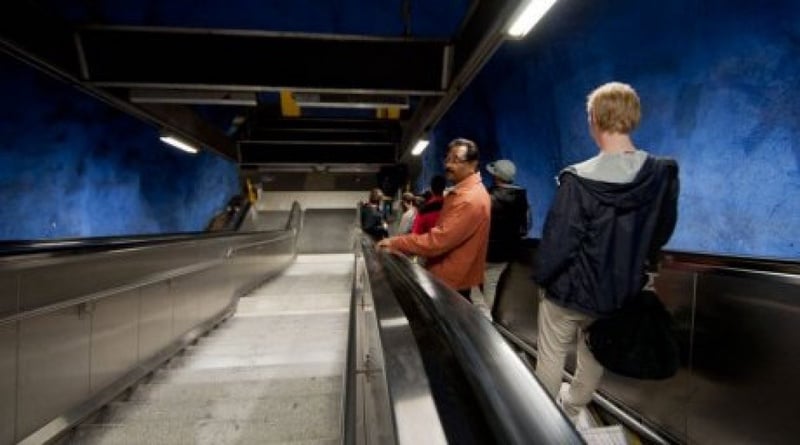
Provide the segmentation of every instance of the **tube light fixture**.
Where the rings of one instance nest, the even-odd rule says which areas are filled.
[[[161,135],[160,140],[165,143],[186,152],[194,154],[198,152],[198,149],[189,143],[176,137],[172,135]]]
[[[553,5],[556,0],[528,0],[527,4],[519,9],[520,12],[517,14],[507,32],[511,37],[518,38],[524,37],[532,28],[545,14]]]
[[[415,145],[412,150],[411,154],[414,156],[419,156],[426,148],[429,144],[429,140],[425,139],[420,139]]]

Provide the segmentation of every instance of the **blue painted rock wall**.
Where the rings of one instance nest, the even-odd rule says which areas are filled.
[[[653,153],[676,158],[680,162],[682,186],[678,226],[668,248],[680,250],[763,257],[800,258],[800,36],[800,3],[784,0],[753,2],[738,0],[677,0],[653,3],[623,0],[615,1],[560,1],[523,41],[507,41],[436,128],[432,147],[425,153],[423,173],[417,185],[421,187],[439,170],[447,141],[458,136],[473,138],[482,148],[485,161],[508,157],[518,165],[518,182],[529,189],[529,199],[535,207],[532,237],[540,237],[543,221],[555,191],[554,177],[562,167],[595,155],[597,150],[586,129],[585,97],[595,86],[614,80],[630,83],[638,90],[643,104],[643,122],[633,135],[636,145]]]
[[[238,169],[235,164],[208,152],[192,156],[160,143],[156,129],[110,107],[5,55],[0,55],[0,97],[4,98],[0,112],[0,240],[44,239],[186,232],[203,230],[213,214],[223,208],[229,198],[240,191]]]

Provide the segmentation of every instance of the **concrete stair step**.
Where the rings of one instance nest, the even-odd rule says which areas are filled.
[[[265,380],[248,380],[227,382],[223,384],[217,382],[157,383],[140,384],[125,401],[147,401],[182,402],[204,400],[254,399],[341,393],[343,389],[343,381],[341,376],[330,376],[328,377],[284,378]]]
[[[254,394],[253,398],[232,398],[210,399],[141,401],[113,402],[90,424],[180,423],[195,423],[201,421],[245,421],[279,426],[288,430],[302,430],[313,426],[313,429],[326,432],[338,428],[342,401],[342,392],[321,394],[269,396]]]
[[[301,431],[282,430],[279,426],[260,422],[240,421],[211,421],[205,420],[189,423],[177,423],[172,422],[83,426],[76,431],[69,443],[76,445],[219,445],[229,444],[244,445],[269,444],[302,445],[334,445],[339,443],[340,431],[314,431],[313,426]]]
[[[288,351],[279,354],[251,355],[180,355],[164,366],[169,369],[199,369],[245,367],[259,367],[291,364],[296,366],[307,364],[313,366],[320,363],[336,364],[344,370],[345,350],[345,345],[339,347],[326,350],[297,352]]]
[[[295,364],[280,364],[269,366],[249,366],[222,368],[190,369],[183,369],[163,368],[154,374],[148,383],[209,383],[224,384],[229,382],[252,381],[287,378],[333,377],[340,378],[344,371],[344,361],[338,361],[333,363],[324,362]]]

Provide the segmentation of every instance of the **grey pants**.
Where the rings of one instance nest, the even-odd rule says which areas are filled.
[[[495,263],[491,262],[486,262],[485,268],[483,292],[484,300],[489,310],[493,308],[498,283],[502,274],[508,266],[508,262]]]
[[[562,406],[567,415],[574,416],[590,401],[593,393],[597,388],[603,373],[603,367],[595,359],[585,343],[583,331],[594,319],[585,314],[558,306],[545,298],[541,298],[538,313],[538,328],[536,376],[550,395],[555,398],[559,392],[566,355],[573,343],[577,342],[577,358],[576,371],[568,392],[562,395]]]

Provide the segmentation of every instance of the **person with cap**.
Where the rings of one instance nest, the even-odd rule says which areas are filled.
[[[526,237],[530,226],[530,215],[526,189],[514,184],[516,168],[512,161],[504,159],[487,164],[487,171],[494,177],[494,184],[489,191],[491,202],[491,214],[489,239],[483,291],[484,300],[493,315],[496,304],[496,294],[497,286],[508,267],[509,262],[515,259],[520,240]]]

